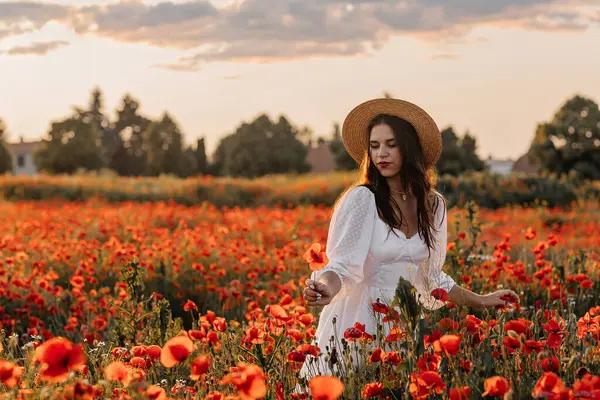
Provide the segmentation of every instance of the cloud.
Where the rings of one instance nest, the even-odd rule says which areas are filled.
[[[188,49],[203,46],[218,49],[213,56],[219,59],[225,42],[230,47],[244,51],[249,41],[262,48],[259,52],[275,53],[282,48],[273,49],[274,43],[285,43],[286,47],[302,41],[311,45],[320,44],[329,47],[346,42],[354,43],[358,40],[375,40],[377,35],[377,21],[367,13],[346,11],[345,5],[331,5],[318,0],[247,0],[239,5],[217,9],[206,0],[183,3],[164,3],[153,6],[137,2],[122,3],[81,8],[72,22],[73,28],[79,33],[93,34],[128,42],[148,43],[158,46]]]
[[[41,29],[47,23],[51,21],[66,21],[69,15],[70,8],[62,5],[47,3],[25,2],[0,2],[0,40],[4,37],[21,34]]]
[[[196,72],[201,70],[199,63],[195,62],[180,62],[174,63],[162,64],[158,64],[152,65],[152,68],[157,68],[164,69],[177,72]]]
[[[272,39],[263,41],[243,40],[232,43],[224,43],[207,47],[193,56],[181,57],[178,62],[190,66],[197,65],[206,61],[241,61],[262,63],[288,60],[294,58],[327,57],[338,56],[352,56],[368,51],[362,43],[354,43],[350,41],[329,43],[318,43],[311,41],[297,41],[293,43],[278,39]]]
[[[21,34],[26,33],[26,30],[16,27],[9,27],[11,28],[4,27],[0,27],[0,40],[1,40],[6,37],[17,35]]]
[[[67,23],[73,8],[67,6],[48,3],[40,3],[23,1],[21,2],[0,2],[0,41],[5,38],[37,31],[44,27],[48,22],[55,21]],[[23,46],[15,46],[1,53],[11,55],[45,55],[50,51],[62,46],[70,44],[64,41],[39,41]]]
[[[11,56],[24,55],[46,55],[48,52],[60,47],[69,45],[69,43],[65,41],[42,41],[34,42],[24,46],[16,46],[9,49],[4,53]]]
[[[193,56],[183,57],[178,61],[190,65],[197,65],[209,61],[245,61],[264,62],[313,57],[352,56],[367,54],[381,47],[394,35],[409,35],[425,41],[450,44],[485,41],[481,37],[474,39],[469,35],[474,27],[486,24],[516,26],[526,29],[553,30],[583,30],[592,20],[582,18],[579,12],[559,13],[554,10],[562,2],[543,0],[500,0],[489,2],[478,0],[413,0],[404,2],[387,0],[354,0],[350,2],[313,0],[247,0],[238,8],[221,13],[218,21],[211,25],[212,36],[200,31],[198,41],[203,46]],[[193,38],[186,35],[186,41]]]
[[[178,42],[187,35],[194,35],[192,27],[197,27],[209,22],[208,16],[218,20],[218,13],[214,6],[208,1],[195,1],[187,3],[177,3],[167,2],[151,5],[138,1],[130,1],[98,6],[88,6],[80,8],[71,20],[71,25],[77,33],[91,33],[119,40],[131,42],[146,42],[158,45],[181,46]],[[170,41],[169,36],[173,36],[174,40]]]
[[[497,0],[491,1],[469,0],[421,0],[417,6],[416,2],[411,6],[396,4],[389,4],[378,8],[375,12],[379,20],[393,31],[419,37],[426,40],[438,40],[448,36],[463,37],[469,34],[474,27],[484,25],[519,27],[527,29],[549,30],[554,26],[558,30],[572,29],[578,31],[592,23],[592,19],[583,17],[583,4],[600,7],[600,2],[596,0],[581,0],[579,6],[580,10],[569,0]],[[565,7],[576,8],[568,12],[557,11]]]
[[[544,15],[540,15],[527,21],[527,26],[532,29],[546,31],[581,31],[586,30],[589,24],[593,19],[588,18],[576,13],[567,11],[563,12],[555,12]]]
[[[437,54],[430,57],[429,58],[429,59],[439,61],[449,61],[456,60],[458,57],[454,54]]]
[[[152,45],[194,51],[173,63],[157,65],[153,67],[182,71],[197,71],[201,63],[209,61],[243,61],[266,62],[301,58],[366,55],[382,47],[393,35],[408,35],[426,41],[440,43],[467,43],[471,41],[470,33],[475,27],[483,25],[497,25],[539,30],[581,31],[592,23],[597,23],[600,0],[347,0],[247,0],[235,2],[228,6],[216,8],[208,0],[170,1],[147,3],[140,0],[131,0],[108,4],[77,7],[46,3],[0,3],[0,37],[21,33],[28,29],[38,29],[51,20],[66,24],[79,34],[100,36],[127,43],[144,43]]]
[[[68,15],[69,7],[57,4],[33,2],[23,1],[25,2],[6,2],[0,3],[0,17],[3,23],[28,22],[34,23],[36,26],[40,26],[49,21],[64,18]]]

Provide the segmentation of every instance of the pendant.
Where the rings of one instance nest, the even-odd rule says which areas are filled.
[[[402,194],[402,198],[405,202],[407,197],[406,195],[407,194]]]

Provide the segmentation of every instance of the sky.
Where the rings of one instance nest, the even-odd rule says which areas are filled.
[[[441,129],[451,124],[460,135],[468,131],[477,138],[481,157],[515,158],[527,151],[538,123],[549,121],[564,101],[578,93],[600,103],[600,0],[211,0],[165,1],[63,0],[0,0],[0,115],[9,129],[9,141],[38,139],[45,136],[52,121],[69,116],[73,106],[87,106],[92,88],[99,87],[104,94],[105,110],[112,118],[124,95],[129,93],[141,103],[141,112],[151,118],[159,118],[167,110],[180,125],[188,144],[204,136],[211,154],[220,138],[264,112],[274,118],[284,113],[298,127],[310,126],[316,136],[330,137],[334,121],[341,124],[346,114],[358,103],[388,93],[421,106],[431,114]]]

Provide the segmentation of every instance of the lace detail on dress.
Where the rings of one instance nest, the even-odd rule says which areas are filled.
[[[336,296],[332,299],[332,303],[345,297],[352,292],[353,288],[363,280],[363,268],[369,249],[376,216],[376,207],[373,193],[368,188],[360,186],[351,189],[343,195],[333,212],[329,228],[326,251],[329,261],[328,265],[320,271],[316,271],[313,279],[318,280],[325,271],[333,271],[339,276],[342,283],[341,289]]]

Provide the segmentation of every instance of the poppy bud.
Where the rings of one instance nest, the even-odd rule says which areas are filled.
[[[515,339],[520,340],[519,335],[513,330],[508,330],[507,333],[507,335],[513,339]]]

